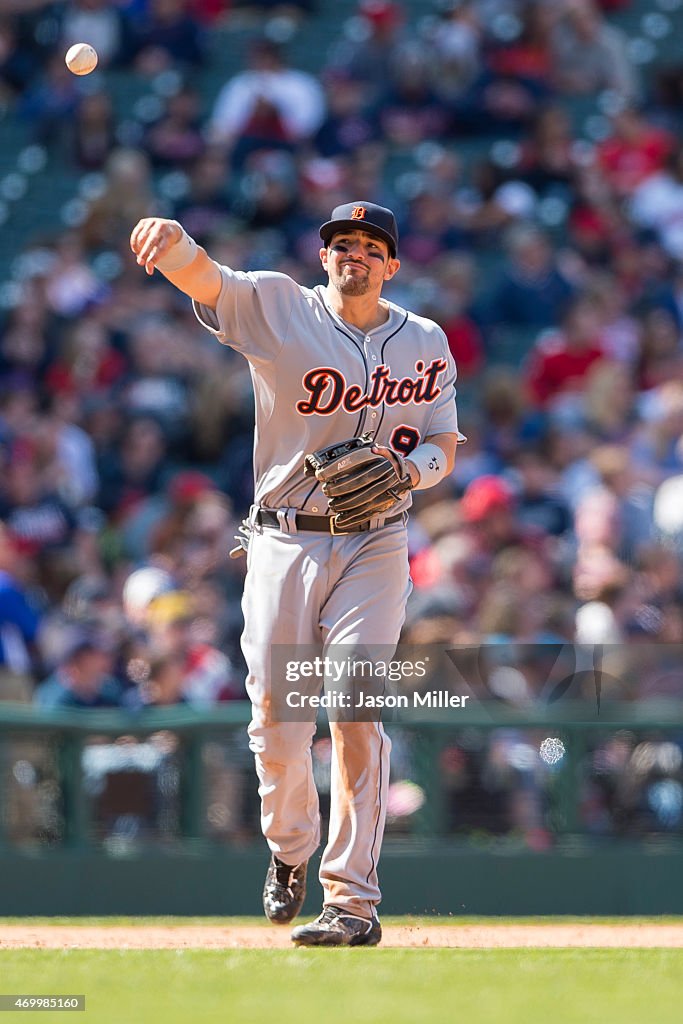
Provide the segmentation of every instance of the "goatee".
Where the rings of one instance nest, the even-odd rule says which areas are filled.
[[[345,280],[340,280],[335,283],[337,290],[343,295],[352,297],[364,295],[368,292],[370,285],[369,278],[365,277],[360,279],[352,278]]]

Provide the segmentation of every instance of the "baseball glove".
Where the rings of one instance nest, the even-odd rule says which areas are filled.
[[[383,515],[400,502],[403,496],[412,486],[409,472],[402,457],[394,453],[400,469],[400,475],[388,458],[373,451],[372,433],[368,433],[327,447],[306,455],[304,461],[305,475],[316,477],[329,501],[329,507],[334,519],[334,528],[341,532],[352,530],[367,524],[375,517]]]

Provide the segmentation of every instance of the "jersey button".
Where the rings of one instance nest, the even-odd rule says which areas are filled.
[[[319,510],[317,506],[312,506],[312,512],[313,512],[317,513]]]
[[[368,345],[371,341],[371,337],[370,336],[366,336],[365,341]]]
[[[375,412],[371,413],[371,418],[376,418],[377,414],[378,413]]]

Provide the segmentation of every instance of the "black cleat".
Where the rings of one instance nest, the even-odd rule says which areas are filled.
[[[308,924],[296,927],[292,933],[292,940],[296,945],[305,946],[375,946],[380,942],[382,935],[381,925],[377,916],[369,920],[346,913],[341,907],[327,906],[316,920]]]
[[[272,853],[263,891],[263,906],[266,917],[274,924],[288,924],[295,918],[301,909],[306,895],[306,886],[307,860],[294,867],[285,864]]]

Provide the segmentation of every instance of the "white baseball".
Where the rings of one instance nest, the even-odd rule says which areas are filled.
[[[89,74],[94,70],[98,63],[98,56],[96,51],[90,44],[84,43],[77,43],[70,47],[65,57],[65,61],[67,66],[72,73],[80,76]]]

